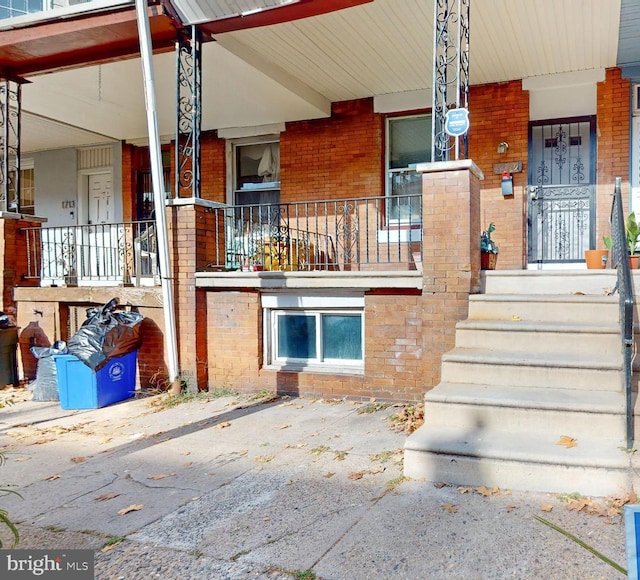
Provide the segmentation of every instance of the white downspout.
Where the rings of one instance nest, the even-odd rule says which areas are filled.
[[[168,366],[169,382],[172,383],[178,379],[178,362],[172,276],[167,235],[166,207],[162,160],[156,109],[155,92],[152,56],[152,45],[146,0],[136,0],[136,8],[144,83],[152,179],[155,208],[159,263],[163,300],[164,312],[166,354]]]

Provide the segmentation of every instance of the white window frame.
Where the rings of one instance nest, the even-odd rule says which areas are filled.
[[[263,316],[263,335],[265,368],[280,370],[302,371],[338,374],[364,374],[365,337],[364,295],[354,295],[323,296],[317,295],[296,295],[284,294],[262,294]],[[322,348],[322,316],[327,314],[360,316],[361,324],[361,359],[331,359],[323,357]],[[278,321],[282,316],[301,315],[316,317],[316,359],[296,359],[278,358]]]
[[[21,174],[26,171],[32,171],[33,181],[33,205],[27,206],[23,206],[34,209],[32,213],[27,213],[24,215],[35,215],[35,172],[34,159],[30,158],[25,159],[21,159],[20,162],[19,170]],[[17,192],[17,197],[19,201],[20,209],[20,213],[24,213],[23,208],[22,200],[23,202],[24,182],[23,175],[20,175],[20,191]],[[15,170],[11,170],[10,173],[12,175],[13,183],[15,185]],[[16,213],[13,208],[8,208],[10,212]]]
[[[420,118],[429,118],[432,124],[433,118],[430,113],[418,113],[409,115],[387,116],[385,119],[385,185],[384,183],[385,199],[387,202],[386,221],[387,226],[409,225],[414,226],[420,226],[419,220],[399,219],[394,219],[389,216],[390,201],[393,197],[391,189],[391,175],[395,173],[401,173],[409,171],[415,171],[415,165],[410,165],[406,167],[393,169],[390,168],[391,150],[391,138],[390,127],[393,122],[407,119]]]
[[[228,205],[236,205],[236,192],[240,191],[237,186],[236,179],[237,175],[236,156],[236,148],[254,145],[263,145],[276,143],[280,146],[280,134],[270,134],[268,135],[256,136],[232,139],[226,140],[225,147],[227,174],[226,178],[227,189],[226,193]],[[277,181],[278,187],[266,188],[264,190],[276,191],[280,192],[280,181]]]

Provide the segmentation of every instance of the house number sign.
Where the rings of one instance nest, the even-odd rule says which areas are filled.
[[[60,203],[62,204],[62,209],[74,209],[75,207],[75,200],[64,200]]]

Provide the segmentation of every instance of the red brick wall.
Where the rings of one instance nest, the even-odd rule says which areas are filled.
[[[470,104],[469,158],[473,160],[485,176],[481,186],[481,229],[486,229],[491,221],[495,223],[497,229],[492,235],[500,250],[497,267],[501,269],[519,269],[526,265],[526,201],[528,148],[529,93],[522,90],[521,80],[471,87]],[[523,172],[513,174],[514,195],[505,197],[501,193],[500,175],[494,173],[494,164],[521,161]],[[497,152],[497,145],[504,140],[510,145],[504,155]]]
[[[627,121],[630,117],[629,79],[622,79],[620,69],[607,69],[605,81],[597,84],[597,133],[598,137],[597,176],[597,248],[603,248],[602,237],[610,234],[609,217],[611,209],[611,197],[616,177],[622,177],[622,197],[626,208],[629,195],[630,127]]]
[[[281,134],[280,148],[281,162],[281,200],[285,202],[376,196],[382,193],[383,158],[382,153],[382,137],[383,121],[381,116],[374,113],[372,99],[359,100],[332,104],[332,118],[297,122],[287,124],[286,131]]]
[[[225,143],[225,139],[220,139],[212,132],[203,133],[201,143],[201,195],[202,199],[224,203],[226,202],[225,184],[226,180]]]

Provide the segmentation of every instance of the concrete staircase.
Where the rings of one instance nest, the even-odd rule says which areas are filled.
[[[405,476],[433,481],[547,492],[578,492],[585,495],[607,495],[631,488],[633,454],[626,453],[625,401],[618,296],[606,295],[615,285],[615,271],[572,270],[568,271],[493,271],[484,273],[484,294],[471,296],[468,319],[457,324],[455,348],[442,357],[441,383],[425,395],[425,424],[408,438],[405,447]],[[557,444],[563,435],[576,440],[573,448]]]

